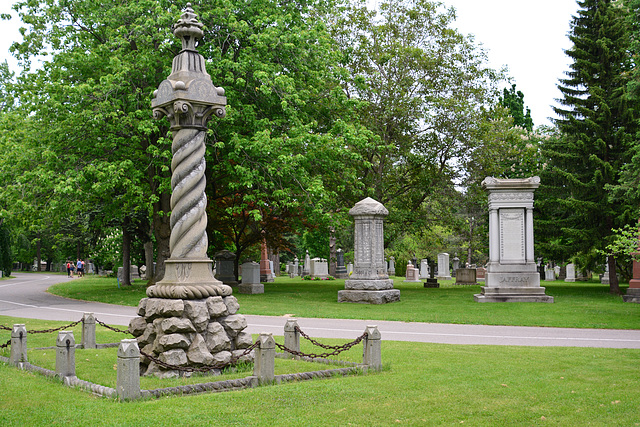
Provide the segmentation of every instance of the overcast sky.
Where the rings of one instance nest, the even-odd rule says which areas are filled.
[[[564,51],[572,46],[567,36],[571,16],[575,15],[578,7],[575,0],[538,0],[534,1],[514,0],[442,0],[445,4],[456,8],[457,14],[455,25],[462,33],[475,35],[476,43],[481,43],[488,51],[491,67],[498,69],[505,65],[509,70],[509,75],[524,94],[525,104],[530,107],[535,125],[550,124],[549,117],[555,117],[551,106],[560,95],[557,86],[558,79],[563,77],[568,68],[569,61]],[[0,21],[0,61],[8,60],[12,70],[17,71],[17,63],[10,55],[8,49],[12,42],[21,39],[19,32],[20,22],[15,18],[10,21]],[[0,13],[9,13],[12,0],[0,0]]]

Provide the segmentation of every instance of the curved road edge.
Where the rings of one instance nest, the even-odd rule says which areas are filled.
[[[361,335],[367,325],[377,325],[384,340],[451,344],[480,345],[542,346],[620,348],[640,349],[640,330],[581,329],[569,328],[469,325],[421,323],[412,323],[392,321],[341,319],[297,318],[300,328],[311,337],[353,339]],[[74,321],[79,320],[85,312],[94,313],[95,317],[104,323],[125,326],[137,315],[137,307],[123,306],[67,299],[46,293],[47,288],[54,284],[71,280],[65,276],[29,273],[14,273],[17,278],[0,281],[0,315],[47,320]],[[244,314],[248,324],[246,331],[252,334],[266,332],[282,336],[287,317],[251,315]]]

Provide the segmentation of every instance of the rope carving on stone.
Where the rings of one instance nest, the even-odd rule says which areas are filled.
[[[207,202],[205,191],[205,162],[204,158],[205,150],[205,131],[197,129],[180,129],[174,136],[172,147],[173,156],[172,163],[172,175],[171,216],[170,221],[171,225],[170,250],[172,259],[180,259],[191,258],[200,259],[205,258],[208,242],[206,233],[207,219],[205,210]]]

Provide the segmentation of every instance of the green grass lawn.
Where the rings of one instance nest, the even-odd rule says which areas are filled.
[[[608,286],[593,282],[542,282],[548,295],[554,296],[555,303],[476,303],[473,299],[474,294],[480,293],[480,286],[455,286],[452,281],[441,281],[441,287],[430,289],[414,283],[404,283],[402,278],[395,278],[395,287],[401,291],[401,302],[383,305],[337,303],[337,292],[344,288],[344,280],[324,281],[303,281],[298,278],[278,277],[274,283],[265,284],[265,294],[252,295],[234,294],[240,303],[241,313],[280,316],[287,314],[299,317],[341,318],[441,323],[534,326],[623,329],[640,329],[640,304],[623,303],[622,297],[610,295]],[[145,282],[137,281],[133,286],[118,288],[116,279],[85,277],[54,285],[48,291],[64,297],[116,304],[136,306],[145,293]]]
[[[542,347],[467,346],[383,341],[382,356],[385,369],[378,373],[261,387],[241,391],[164,398],[122,403],[64,387],[55,380],[0,364],[0,419],[3,426],[77,425],[152,426],[254,425],[329,426],[447,425],[600,425],[640,425],[640,376],[638,372],[640,354],[639,350]],[[76,353],[77,369],[81,378],[85,375],[95,380],[115,381],[115,355],[113,350],[83,350]],[[29,330],[50,328],[64,323],[0,317],[0,324],[26,323]],[[55,350],[29,350],[29,359],[50,366],[55,357]],[[52,344],[56,334],[29,335],[29,348]],[[119,340],[121,335],[98,327],[98,342]],[[362,347],[356,346],[345,356],[346,360],[360,360]],[[182,380],[157,380],[163,386],[171,386]],[[281,371],[307,367],[278,365]],[[9,331],[0,331],[0,342],[6,342]],[[344,343],[340,340],[321,340],[329,344]]]

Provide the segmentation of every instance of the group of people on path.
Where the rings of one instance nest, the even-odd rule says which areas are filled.
[[[74,272],[76,272],[79,278],[84,276],[85,264],[84,260],[78,259],[76,263],[70,262],[72,261],[67,261],[66,267],[67,269],[68,277],[74,278]]]

